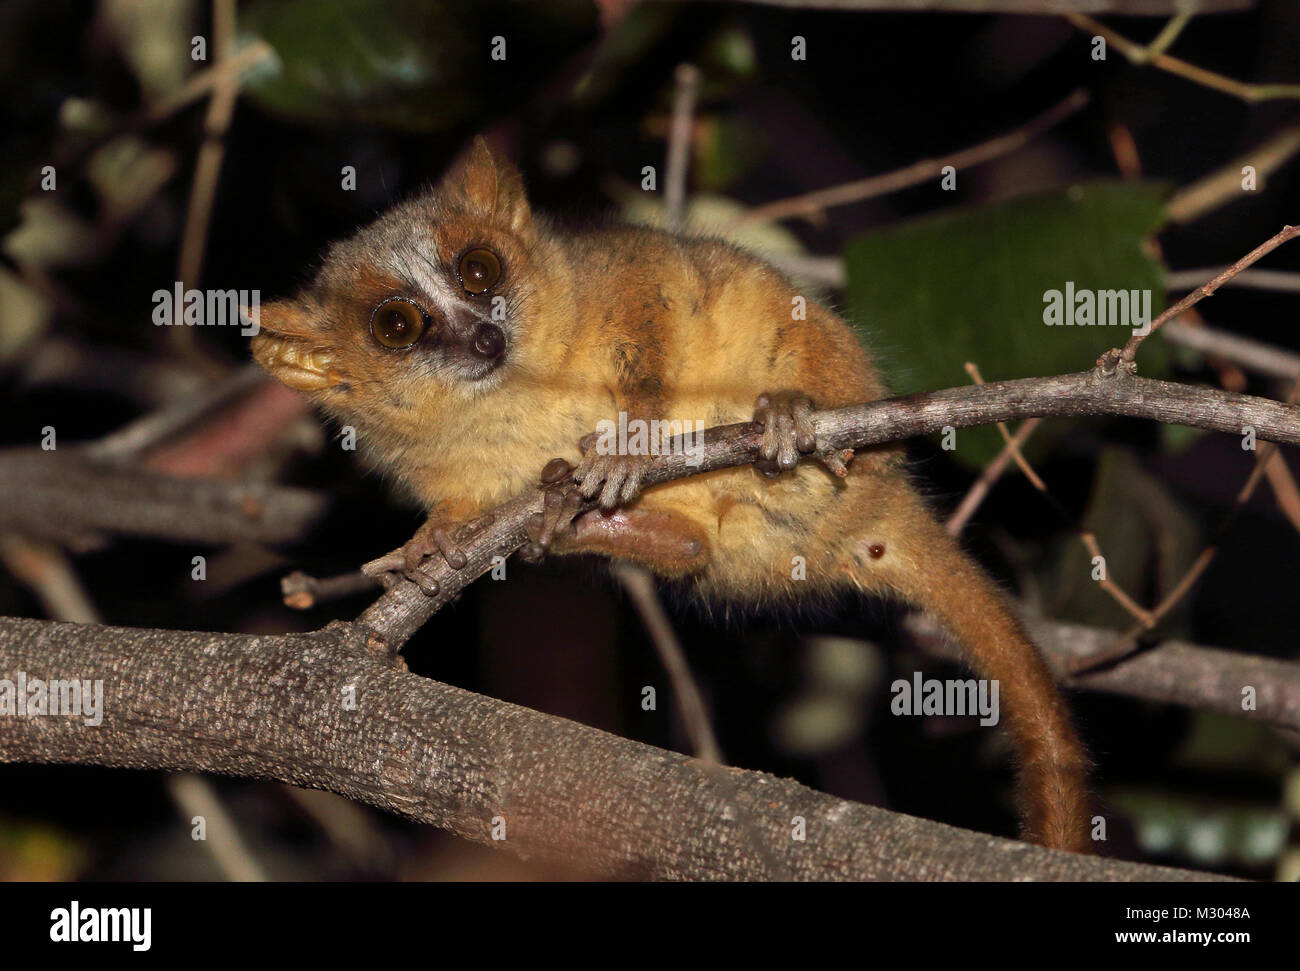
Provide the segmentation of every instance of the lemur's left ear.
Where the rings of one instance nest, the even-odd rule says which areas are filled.
[[[516,231],[520,230],[530,221],[531,213],[519,171],[508,161],[494,157],[483,138],[479,135],[474,142],[463,171],[449,175],[443,186],[454,193],[462,195],[467,205],[486,214],[495,215]]]

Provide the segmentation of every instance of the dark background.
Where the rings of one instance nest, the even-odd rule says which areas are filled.
[[[372,3],[240,3],[239,27],[268,37],[291,65],[336,63],[339,38],[362,34],[378,66],[358,71],[353,95],[293,92],[250,81],[229,129],[199,286],[257,289],[269,300],[302,282],[324,246],[440,174],[475,132],[485,132],[522,167],[534,207],[579,216],[618,209],[648,163],[662,170],[674,67],[689,60],[704,70],[691,189],[754,205],[900,167],[1002,134],[1084,86],[1092,104],[1023,151],[962,176],[956,194],[929,185],[784,224],[812,254],[837,255],[858,235],[937,211],[1004,199],[1082,178],[1119,178],[1108,134],[1123,125],[1139,148],[1143,177],[1182,187],[1298,121],[1295,99],[1251,105],[1120,57],[1091,61],[1088,38],[1057,17],[800,12],[749,4],[648,4],[608,28],[590,3]],[[0,10],[0,232],[24,225],[19,203],[39,196],[39,166],[59,161],[57,205],[77,218],[96,244],[87,256],[55,255],[40,270],[60,298],[34,329],[18,331],[11,306],[0,301],[0,445],[32,446],[48,424],[68,443],[97,438],[249,357],[236,329],[200,329],[185,349],[149,323],[150,293],[171,285],[205,110],[202,100],[135,136],[169,156],[176,171],[125,219],[88,174],[88,147],[116,139],[150,93],[105,5],[10,0]],[[932,677],[955,675],[907,644],[892,607],[854,602],[797,615],[715,618],[670,595],[671,611],[730,763],[779,773],[845,797],[985,831],[1013,834],[1006,754],[974,725],[890,718],[888,683],[920,666]],[[511,563],[509,584],[477,583],[417,635],[404,652],[416,672],[662,746],[685,749],[660,666],[633,613],[597,563],[551,562],[538,569]],[[275,550],[201,548],[122,537],[73,561],[106,624],[232,631],[309,630],[364,608],[364,596],[297,613],[279,603],[278,577],[296,567],[321,577],[345,571],[403,542],[420,520],[335,442],[332,428],[321,438],[288,435],[252,473],[329,491],[332,514],[301,542]],[[1276,829],[1291,753],[1275,732],[1170,706],[1079,693],[1072,698],[1112,825],[1108,853],[1268,879],[1279,857],[1248,849]],[[1145,422],[1070,422],[1034,459],[1066,518],[1015,474],[1000,482],[966,531],[967,546],[1009,587],[1054,616],[1123,625],[1068,584],[1075,524],[1091,517],[1101,543],[1125,544],[1137,514],[1099,486],[1099,468],[1123,467],[1123,482],[1155,482],[1173,523],[1164,545],[1194,549],[1213,535],[1254,460],[1234,439],[1202,433],[1175,439]],[[0,877],[109,879],[217,877],[155,773],[8,764],[0,768]],[[399,819],[363,810],[383,852],[350,857],[278,786],[241,780],[214,780],[255,854],[271,875],[284,878],[554,876]],[[1300,607],[1294,592],[1300,544],[1265,486],[1227,534],[1215,564],[1163,631],[1200,643],[1293,658]],[[1176,42],[1177,57],[1242,80],[1300,82],[1300,7],[1278,0],[1249,13],[1201,17]],[[1176,269],[1224,265],[1296,219],[1298,166],[1289,163],[1255,195],[1158,236],[1166,265]],[[1296,351],[1295,295],[1229,287],[1201,307],[1210,323]],[[937,507],[951,510],[979,471],[921,440],[911,450]],[[1144,547],[1121,582],[1144,603],[1153,602],[1169,564]],[[0,613],[42,617],[39,600],[0,569]],[[1169,375],[1217,384],[1224,373],[1196,354],[1172,354]],[[407,43],[422,52],[428,75],[413,85],[391,81]],[[212,35],[206,4],[176,5],[191,18],[174,36]],[[79,133],[68,126],[69,102],[94,104],[101,130]],[[1159,20],[1115,18],[1106,22],[1137,41],[1155,36]],[[1242,390],[1278,397],[1287,389],[1247,374]],[[485,58],[494,34],[509,38],[506,66]],[[1281,250],[1263,265],[1296,270],[1300,250]],[[204,585],[189,579],[192,555],[214,564]],[[341,165],[357,166],[357,191],[339,191]],[[642,685],[658,687],[659,711],[640,710]],[[789,59],[791,35],[807,38],[808,61]],[[990,334],[985,367],[997,361],[1000,335]],[[6,244],[7,272],[23,270]]]

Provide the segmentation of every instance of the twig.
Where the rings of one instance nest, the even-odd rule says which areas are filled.
[[[898,170],[755,207],[723,230],[762,221],[769,221],[819,213],[831,207],[865,200],[901,190],[933,179],[943,166],[971,167],[1010,153],[1059,123],[1085,106],[1089,99],[1087,92],[1081,89],[1074,92],[1061,102],[1013,131],[974,146],[937,158],[920,160]]]
[[[1041,422],[1039,418],[1031,418],[1022,423],[1010,441],[1006,443],[994,460],[983,469],[979,478],[971,486],[957,508],[949,518],[945,525],[949,533],[955,536],[960,534],[971,517],[985,499],[993,484],[1004,472],[1018,450],[1028,439]]]
[[[1292,379],[1300,375],[1300,354],[1276,346],[1237,335],[1208,325],[1191,325],[1182,320],[1171,320],[1163,327],[1162,334],[1170,342],[1221,357],[1256,373],[1273,377]]]
[[[1142,63],[1146,63],[1154,57],[1164,53],[1178,37],[1190,21],[1193,15],[1191,10],[1184,9],[1175,14],[1165,25],[1153,40],[1142,48],[1140,56]]]
[[[711,724],[706,706],[672,626],[657,597],[652,576],[643,568],[631,563],[622,562],[615,564],[613,572],[635,606],[672,683],[680,714],[695,756],[708,764],[723,765],[723,757]]]
[[[839,257],[788,253],[775,253],[768,256],[769,261],[788,275],[803,277],[833,289],[844,289],[847,277],[843,259]],[[1224,285],[1291,293],[1300,293],[1300,274],[1284,271],[1257,269],[1248,269],[1226,281]],[[1166,286],[1169,291],[1181,292],[1195,289],[1208,278],[1221,273],[1224,267],[1173,271],[1166,274]]]
[[[690,738],[692,750],[704,766],[709,778],[721,791],[733,815],[742,827],[749,845],[765,864],[765,879],[793,879],[790,871],[768,848],[759,828],[743,806],[730,777],[724,770],[723,757],[710,721],[706,705],[674,631],[656,593],[653,576],[639,565],[620,561],[614,565],[613,572],[639,613],[672,683],[680,716]]]
[[[997,427],[1004,440],[1004,450],[1009,452],[1029,482],[1049,503],[1061,518],[1077,535],[1094,560],[1103,556],[1094,534],[1080,528],[1064,508],[1049,491],[1045,482],[1039,477],[1021,451],[1019,442],[1012,438],[1005,423],[999,422]],[[1107,572],[1098,582],[1100,587],[1126,611],[1143,623],[1147,621],[1149,616]],[[974,362],[968,362],[964,367],[977,385],[985,384]]]
[[[142,417],[85,447],[86,456],[94,461],[123,464],[138,459],[143,452],[183,432],[200,420],[267,380],[266,372],[256,365],[249,364],[212,383],[201,393],[189,396]]]
[[[1147,47],[1134,42],[1083,13],[1070,12],[1062,15],[1073,25],[1082,31],[1105,38],[1106,42],[1117,49],[1135,65],[1147,64],[1195,83],[1224,93],[1250,103],[1275,99],[1300,98],[1300,84],[1254,84],[1242,82],[1208,70],[1163,53],[1149,51]]]
[[[1285,462],[1279,454],[1265,464],[1266,476],[1273,491],[1279,507],[1292,526],[1300,533],[1300,489]]]
[[[675,91],[671,124],[669,134],[667,160],[665,170],[665,203],[667,228],[671,231],[679,231],[683,223],[687,175],[695,105],[700,79],[700,72],[693,64],[680,64],[675,71]]]
[[[265,882],[268,876],[241,839],[236,824],[225,808],[213,785],[205,778],[190,772],[172,773],[167,777],[167,789],[187,827],[194,816],[203,817],[205,824],[204,844],[227,880],[239,882]]]
[[[284,604],[292,609],[307,610],[323,603],[379,588],[383,585],[380,580],[358,570],[332,577],[320,579],[296,570],[281,579],[281,591]]]
[[[197,286],[201,275],[212,209],[225,151],[225,138],[239,93],[240,75],[238,71],[226,71],[216,75],[204,124],[204,138],[198,154],[178,260],[178,280],[191,287]],[[214,50],[219,65],[232,55],[235,35],[235,0],[213,0]],[[174,345],[184,356],[208,370],[214,365],[198,348],[195,328],[173,327],[168,329]]]
[[[265,41],[258,39],[247,44],[237,53],[225,60],[194,74],[175,92],[139,109],[119,124],[104,133],[60,148],[56,155],[57,165],[70,166],[79,164],[107,144],[120,137],[137,133],[170,117],[189,105],[205,96],[231,74],[242,80],[253,68],[277,62],[275,51]]]
[[[1004,447],[1010,450],[1012,457],[1025,476],[1039,492],[1047,493],[1047,486],[1032,468],[1020,450],[1019,443],[1014,440],[1005,422],[1000,421],[995,423],[1004,441]],[[976,385],[984,385],[984,381],[977,365],[973,362],[966,362],[965,369]]]
[[[966,427],[1003,420],[1070,415],[1125,415],[1237,434],[1246,424],[1255,428],[1257,439],[1300,445],[1300,409],[1272,400],[1142,378],[1099,365],[1095,370],[1078,374],[1026,379],[924,393],[817,413],[813,416],[816,432],[830,447],[859,449],[936,431],[947,425]],[[526,492],[491,511],[492,522],[461,546],[469,561],[462,570],[451,570],[440,557],[432,557],[419,568],[423,586],[438,585],[439,594],[428,597],[418,584],[401,578],[357,619],[379,643],[395,653],[425,621],[477,577],[491,569],[494,555],[509,555],[528,540],[526,527],[529,517],[542,513],[543,492],[540,488]],[[687,475],[752,463],[761,438],[750,421],[706,430],[702,447],[689,459],[679,440],[670,454],[657,457],[643,480],[645,487]]]
[[[1300,150],[1300,124],[1281,130],[1247,152],[1223,165],[1195,182],[1178,190],[1165,206],[1165,213],[1170,221],[1177,224],[1185,224],[1221,207],[1225,203],[1256,196],[1257,192],[1243,191],[1242,170],[1247,164],[1254,169],[1258,187],[1263,187],[1271,174],[1292,159]]]
[[[0,534],[0,557],[11,574],[35,593],[47,615],[55,619],[79,623],[99,623],[101,618],[91,599],[85,590],[67,556],[54,544],[13,534]]]
[[[1131,336],[1118,356],[1120,366],[1131,367],[1138,347],[1151,334],[1156,332],[1167,321],[1176,317],[1205,297],[1211,295],[1226,282],[1276,248],[1300,234],[1300,227],[1287,225],[1273,237],[1260,245],[1216,276],[1165,310],[1153,321],[1145,334]]]
[[[1127,612],[1139,621],[1143,627],[1154,626],[1151,614],[1134,601],[1120,585],[1111,578],[1109,571],[1105,571],[1102,578],[1097,581],[1098,585]],[[1093,532],[1078,530],[1078,536],[1092,560],[1105,559]]]
[[[1182,599],[1208,568],[1219,550],[1220,540],[1216,540],[1201,550],[1189,569],[1147,617],[1140,617],[1138,626],[1131,629],[1105,649],[1090,657],[1074,658],[1070,671],[1076,674],[1108,666],[1138,650],[1140,637],[1156,626]],[[1226,536],[1238,515],[1248,502],[1262,479],[1267,467],[1277,455],[1277,446],[1266,442],[1259,448],[1250,474],[1235,499],[1233,505],[1215,533],[1219,537]],[[1299,377],[1288,395],[1287,404],[1292,406],[1300,392]]]
[[[1229,281],[1232,285],[1248,288],[1296,294],[1300,294],[1300,273],[1262,269],[1249,269],[1241,272]],[[1167,290],[1181,292],[1195,289],[1206,279],[1223,273],[1228,268],[1220,267],[1174,271],[1166,274],[1165,282]]]
[[[132,130],[162,121],[211,92],[232,84],[238,86],[248,69],[276,61],[276,54],[269,44],[259,39],[248,44],[236,53],[218,60],[213,66],[194,74],[174,93],[148,106],[126,128]]]

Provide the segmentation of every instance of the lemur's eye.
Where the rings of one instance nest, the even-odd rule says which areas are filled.
[[[484,293],[497,283],[501,276],[501,263],[497,256],[490,250],[483,248],[476,248],[465,253],[460,259],[458,270],[462,285],[467,292],[476,295]]]
[[[404,298],[391,298],[379,304],[372,314],[370,325],[371,333],[380,344],[391,349],[403,349],[412,346],[422,335],[426,327],[426,316],[419,306]]]

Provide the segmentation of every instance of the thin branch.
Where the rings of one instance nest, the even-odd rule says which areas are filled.
[[[760,833],[765,847],[798,880],[1186,880],[1211,878],[1202,874],[1049,850],[848,802],[763,773],[724,768],[734,793],[723,797],[700,761],[400,671],[365,650],[363,631],[337,624],[311,635],[256,636],[130,629],[0,618],[0,673],[38,678],[76,677],[103,683],[103,722],[92,729],[78,717],[6,717],[0,737],[0,762],[67,763],[193,771],[269,779],[328,791],[446,829],[474,842],[564,864],[606,878],[684,880],[762,880],[768,867],[743,836],[742,824],[727,809],[734,798]],[[795,837],[801,818],[807,837]]]
[[[233,818],[227,811],[215,788],[209,780],[190,771],[170,774],[166,781],[168,792],[187,827],[195,816],[203,818],[205,827],[204,844],[227,880],[238,882],[264,882],[268,879],[265,871],[245,845]]]
[[[1091,372],[1027,379],[923,393],[817,413],[814,418],[817,435],[833,449],[858,449],[941,430],[944,426],[967,427],[1003,420],[1072,415],[1125,415],[1237,434],[1250,425],[1259,439],[1300,445],[1300,408],[1267,399],[1137,377],[1104,362]],[[493,556],[508,556],[526,542],[528,518],[542,513],[543,493],[539,486],[490,511],[490,521],[459,543],[469,562],[462,570],[452,570],[441,557],[431,557],[419,568],[423,585],[440,590],[432,597],[407,578],[399,580],[358,618],[379,644],[397,652],[419,627],[462,589],[493,566]],[[647,486],[692,474],[752,463],[761,437],[750,421],[707,430],[697,454],[688,456],[679,440],[668,454],[655,459],[643,482]]]
[[[1244,270],[1230,280],[1231,284],[1245,288],[1296,294],[1300,294],[1300,273],[1261,269]],[[1193,290],[1209,277],[1221,274],[1228,268],[1222,267],[1167,272],[1165,280],[1167,291],[1184,291]]]
[[[722,765],[724,760],[710,721],[707,708],[676,635],[655,591],[654,578],[643,568],[631,563],[616,563],[614,573],[640,615],[672,683],[680,715],[696,757],[709,764]]]
[[[1139,640],[1146,632],[1154,628],[1183,599],[1208,568],[1218,553],[1222,537],[1226,535],[1239,514],[1252,497],[1268,466],[1277,456],[1277,446],[1266,442],[1258,449],[1251,472],[1235,499],[1231,508],[1216,531],[1216,540],[1202,549],[1191,566],[1155,608],[1146,615],[1139,617],[1139,623],[1095,656],[1075,659],[1071,669],[1076,674],[1106,666],[1135,652],[1140,645]],[[1292,386],[1286,405],[1293,405],[1300,394],[1300,377]]]
[[[1146,47],[1134,42],[1083,13],[1071,12],[1062,15],[1073,25],[1080,30],[1103,38],[1137,66],[1147,64],[1205,87],[1213,89],[1250,103],[1268,100],[1300,98],[1300,84],[1255,84],[1242,82],[1197,66],[1164,53],[1152,52]]]
[[[769,254],[768,261],[788,275],[806,278],[821,285],[840,290],[844,289],[847,279],[844,261],[841,257],[788,253]],[[1259,269],[1248,269],[1226,281],[1225,285],[1290,293],[1300,293],[1300,274],[1286,271]],[[1172,292],[1183,292],[1195,289],[1208,278],[1223,273],[1224,267],[1171,271],[1166,274],[1166,289]]]
[[[1154,626],[1154,619],[1150,612],[1141,607],[1120,585],[1111,578],[1108,570],[1104,570],[1101,579],[1097,581],[1099,586],[1127,612],[1136,619],[1143,628]],[[1093,533],[1088,531],[1080,530],[1078,535],[1092,561],[1105,558]]]
[[[179,541],[226,543],[242,541],[276,543],[300,540],[327,509],[330,498],[314,491],[260,483],[172,477],[132,468],[118,468],[93,462],[75,448],[47,451],[33,448],[0,450],[0,530],[65,542],[104,532]]]
[[[357,570],[327,578],[317,578],[300,571],[294,571],[281,579],[281,593],[285,605],[295,610],[306,610],[327,602],[364,592],[376,590],[382,586],[379,579]]]
[[[277,58],[274,50],[264,41],[259,39],[248,44],[235,53],[221,59],[211,67],[194,74],[174,93],[148,106],[127,127],[128,132],[162,121],[188,105],[214,91],[230,84],[239,85],[246,74],[251,69],[276,62]]]
[[[979,478],[971,486],[957,508],[949,518],[945,525],[950,535],[959,535],[988,494],[993,484],[999,479],[1013,459],[1013,456],[1041,423],[1041,419],[1031,418],[1022,423],[1010,441],[1006,442],[996,458],[983,469]]]
[[[80,623],[99,623],[101,618],[91,599],[81,583],[70,560],[57,545],[44,541],[13,534],[0,534],[0,558],[11,574],[35,594],[47,615],[57,619]]]
[[[749,846],[764,863],[764,879],[791,880],[793,876],[784,864],[768,847],[759,827],[742,805],[731,778],[724,769],[725,763],[711,723],[706,705],[676,635],[657,595],[653,576],[641,566],[626,562],[614,563],[613,572],[639,613],[671,681],[680,716],[690,738],[692,750],[726,801],[733,817],[739,822]]]
[[[1204,298],[1213,294],[1219,287],[1267,254],[1300,234],[1300,226],[1286,225],[1275,235],[1238,260],[1222,272],[1168,308],[1155,319],[1144,334],[1133,334],[1119,354],[1119,361],[1122,365],[1131,366],[1137,349],[1146,338],[1160,329],[1165,322],[1176,317]]]
[[[1300,732],[1300,663],[1168,640],[1162,641],[1105,669],[1084,673],[1075,672],[1081,663],[1109,649],[1117,635],[1115,631],[1025,615],[1024,624],[1057,677],[1066,686],[1244,718]],[[952,642],[933,619],[916,613],[906,616],[904,626],[928,652],[960,663],[966,658],[960,647]],[[1253,708],[1243,704],[1246,688],[1253,689]]]
[[[1163,336],[1170,342],[1221,357],[1256,373],[1273,377],[1292,379],[1300,375],[1300,354],[1276,346],[1237,335],[1221,329],[1202,324],[1192,325],[1180,319],[1167,322],[1162,331]]]
[[[1191,20],[1193,13],[1190,9],[1183,9],[1174,15],[1165,25],[1153,40],[1142,49],[1142,59],[1144,63],[1156,56],[1164,53],[1172,44],[1182,32]]]
[[[981,164],[1014,151],[1078,111],[1088,103],[1089,97],[1086,91],[1080,89],[1040,115],[1014,130],[980,144],[937,158],[920,160],[898,170],[755,207],[734,221],[734,227],[761,221],[774,221],[791,217],[813,215],[832,207],[865,200],[894,192],[934,179],[943,167],[966,168]]]
[[[1102,557],[1095,535],[1078,527],[1064,508],[1050,492],[1046,484],[1034,470],[1019,448],[1020,444],[1012,435],[1004,422],[998,422],[996,426],[1004,440],[1004,451],[1009,453],[1030,483],[1049,503],[1063,520],[1078,536],[1090,555],[1094,559]],[[1109,574],[1105,574],[1099,582],[1100,587],[1126,611],[1139,620],[1145,622],[1149,616]],[[983,380],[978,368],[973,362],[967,362],[965,368],[977,385],[984,385]]]
[[[1300,488],[1283,459],[1279,455],[1268,462],[1265,467],[1265,473],[1280,509],[1296,531],[1300,534]]]
[[[1253,169],[1257,187],[1263,188],[1272,174],[1300,153],[1300,124],[1283,129],[1272,135],[1265,141],[1187,186],[1180,188],[1165,205],[1165,212],[1170,221],[1177,224],[1185,224],[1219,208],[1226,203],[1256,196],[1258,190],[1246,191],[1243,185],[1243,168],[1248,165]]]
[[[278,60],[276,53],[264,40],[256,39],[243,46],[239,51],[223,61],[192,75],[174,92],[136,111],[118,125],[99,135],[60,147],[56,156],[56,165],[69,166],[81,163],[102,147],[120,137],[137,133],[167,119],[186,107],[202,98],[232,75],[242,81],[257,68],[276,64]]]
[[[1014,440],[1005,422],[998,421],[996,426],[1004,441],[1004,447],[1010,451],[1012,457],[1024,475],[1039,492],[1047,493],[1046,485],[1033,469],[1020,450],[1019,443]],[[977,365],[973,362],[967,362],[964,367],[976,385],[981,385],[985,384]]]
[[[667,228],[671,231],[679,231],[683,225],[687,178],[695,105],[701,76],[698,68],[690,64],[680,64],[675,71],[675,90],[665,170],[665,203]]]
[[[232,118],[239,91],[240,75],[236,70],[217,74],[204,123],[204,139],[199,149],[178,260],[177,278],[184,285],[196,288],[201,276],[212,209],[225,152],[225,136]],[[235,37],[235,0],[212,0],[215,53],[218,65],[232,57]],[[174,345],[184,356],[208,370],[213,364],[198,349],[195,329],[187,327],[173,327],[168,329]]]
[[[136,460],[147,450],[172,438],[267,380],[266,372],[254,364],[249,364],[212,383],[199,394],[190,395],[131,422],[86,447],[86,456],[96,461],[124,464]]]

